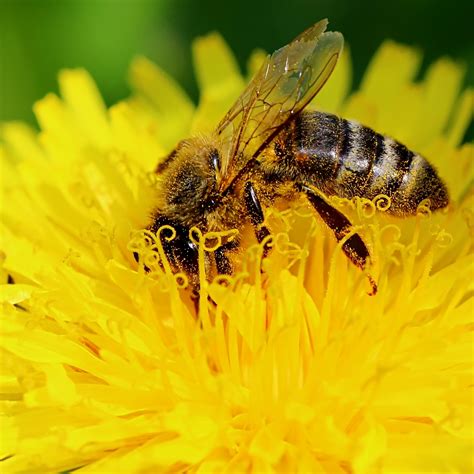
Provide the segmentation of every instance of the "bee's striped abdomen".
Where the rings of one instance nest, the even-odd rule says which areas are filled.
[[[399,215],[416,213],[419,203],[428,198],[432,210],[444,207],[448,204],[448,194],[446,188],[433,167],[422,157],[391,138],[380,134],[365,126],[328,114],[316,112],[302,114],[294,129],[297,134],[297,158],[307,183],[315,185],[328,194],[348,198],[358,196],[372,199],[382,194],[391,197],[391,205],[389,212]]]

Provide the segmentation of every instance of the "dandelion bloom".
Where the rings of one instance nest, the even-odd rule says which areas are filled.
[[[143,234],[153,202],[156,163],[182,138],[210,130],[224,114],[246,84],[229,49],[217,34],[196,40],[193,51],[201,97],[197,108],[168,76],[143,57],[133,61],[129,75],[134,92],[131,98],[106,109],[90,76],[83,70],[65,70],[59,76],[61,98],[52,93],[34,105],[41,132],[37,133],[19,122],[2,125],[1,286],[2,415],[0,448],[2,472],[171,472],[326,472],[330,473],[467,472],[473,468],[472,354],[473,302],[472,238],[474,222],[472,206],[472,145],[461,142],[472,114],[473,91],[461,91],[463,68],[446,58],[433,63],[421,80],[415,80],[422,58],[417,51],[389,42],[383,44],[370,64],[358,91],[350,93],[350,57],[343,55],[329,83],[313,103],[317,107],[363,123],[392,136],[428,158],[446,182],[452,200],[447,210],[431,214],[427,208],[411,219],[396,219],[383,213],[384,202],[333,200],[353,222],[372,250],[374,264],[370,271],[378,283],[378,295],[369,297],[366,276],[349,264],[330,232],[304,205],[268,216],[281,224],[270,257],[261,263],[261,247],[252,244],[242,256],[241,270],[226,283],[204,284],[197,314],[180,278],[165,271],[145,272],[132,255],[143,251]],[[263,54],[255,53],[249,62],[249,76],[260,65]]]

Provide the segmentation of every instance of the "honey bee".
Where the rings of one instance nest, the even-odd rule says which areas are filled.
[[[392,204],[387,212],[397,216],[414,215],[421,201],[429,199],[431,211],[448,205],[448,191],[431,164],[420,155],[394,140],[358,123],[327,113],[303,110],[322,88],[334,69],[343,47],[343,36],[338,32],[326,32],[327,20],[322,20],[302,33],[290,43],[267,57],[259,71],[210,136],[190,138],[182,141],[156,168],[158,176],[157,201],[148,230],[155,233],[162,226],[171,226],[176,231],[173,240],[160,239],[171,268],[186,274],[192,287],[198,288],[198,247],[189,234],[192,227],[196,227],[204,233],[236,228],[240,235],[246,226],[252,226],[259,243],[271,234],[264,222],[264,209],[281,199],[289,203],[304,195],[338,241],[347,238],[341,248],[352,263],[363,270],[370,264],[369,249],[359,234],[354,233],[348,238],[352,225],[348,218],[328,201],[328,197],[333,195],[350,199],[356,196],[372,199],[381,194],[389,196]],[[214,252],[206,253],[206,273],[209,278],[218,274],[231,274],[233,270],[232,254],[238,250],[240,241],[238,237],[224,242]]]

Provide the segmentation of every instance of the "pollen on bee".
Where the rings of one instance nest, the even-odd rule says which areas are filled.
[[[306,153],[298,152],[295,155],[296,161],[299,163],[309,163],[313,161],[314,161],[314,157],[313,157]]]

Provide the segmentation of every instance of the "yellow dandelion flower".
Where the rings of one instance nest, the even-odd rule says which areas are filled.
[[[460,144],[472,114],[473,90],[461,90],[463,68],[446,58],[435,62],[421,80],[415,80],[422,56],[415,50],[389,42],[383,44],[373,59],[358,91],[350,93],[350,59],[346,53],[314,105],[366,124],[393,136],[429,158],[448,185],[452,202],[448,210],[400,220],[375,211],[387,203],[337,201],[370,245],[379,292],[369,297],[365,276],[349,265],[327,229],[302,205],[276,218],[292,225],[275,237],[273,253],[265,262],[265,276],[259,273],[260,247],[250,247],[241,270],[226,286],[215,282],[203,287],[211,298],[201,298],[198,315],[181,287],[184,282],[160,271],[147,273],[134,260],[132,250],[140,250],[135,231],[144,227],[153,204],[153,168],[179,139],[208,130],[221,118],[245,84],[230,50],[217,33],[196,40],[193,51],[201,97],[198,108],[168,76],[143,57],[134,61],[129,72],[134,95],[107,110],[91,77],[83,70],[64,70],[59,77],[61,97],[51,94],[34,105],[41,132],[37,133],[18,122],[1,126],[1,300],[2,411],[0,453],[2,472],[266,472],[388,473],[471,472],[473,468],[472,352],[473,306],[472,240],[474,221],[472,206],[472,144]],[[249,74],[262,62],[258,52],[249,61]]]

